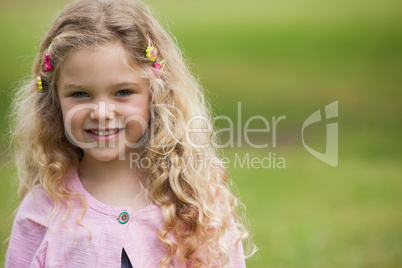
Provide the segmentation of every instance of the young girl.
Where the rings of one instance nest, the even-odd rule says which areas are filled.
[[[238,220],[237,209],[238,201],[230,191],[224,169],[219,165],[213,147],[209,112],[205,105],[201,89],[187,68],[177,47],[155,19],[138,4],[127,0],[81,0],[71,4],[57,17],[44,37],[33,67],[33,77],[20,89],[14,102],[14,138],[20,182],[19,194],[22,201],[15,218],[6,258],[6,267],[245,267],[242,241],[249,236]]]

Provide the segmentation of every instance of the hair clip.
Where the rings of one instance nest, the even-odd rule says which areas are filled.
[[[162,76],[162,74],[158,72],[163,70],[166,64],[166,60],[164,58],[163,60],[159,62],[155,62],[157,57],[156,48],[153,46],[151,38],[147,34],[148,41],[148,45],[146,51],[146,57],[151,61],[156,63],[153,64],[153,68],[157,70],[152,70],[153,74],[158,77]]]
[[[50,55],[49,53],[45,53],[44,56],[43,61],[44,65],[44,69],[42,70],[47,71],[51,71],[50,59]]]
[[[43,71],[51,71],[52,68],[50,62],[50,50],[53,43],[53,39],[49,46],[47,51],[48,52],[44,54],[43,61],[44,66]]]
[[[155,63],[153,67],[157,70],[160,71],[162,71],[164,68],[166,64],[166,60],[164,58],[162,61],[158,62]],[[159,77],[163,75],[162,74],[156,71],[153,71],[154,75],[159,76]]]
[[[149,36],[150,35],[147,35],[148,39],[148,45],[146,51],[146,57],[149,58],[150,61],[154,62],[156,59],[156,49],[152,46],[152,42]]]
[[[155,69],[160,70],[162,71],[164,68],[166,64],[166,62],[164,58],[162,61],[158,62],[155,63],[154,66]]]
[[[37,76],[37,81],[36,86],[38,87],[38,91],[40,92],[44,91],[43,90],[42,80],[40,76]]]
[[[52,45],[53,41],[52,41],[49,46],[47,53],[44,53],[43,61],[44,67],[43,66],[43,71],[51,71],[52,68],[50,62],[50,49]],[[36,86],[38,87],[38,91],[41,92],[43,91],[43,83],[41,76],[41,75],[36,77],[36,82],[37,80]]]

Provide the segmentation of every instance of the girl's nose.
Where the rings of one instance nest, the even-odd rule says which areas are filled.
[[[100,102],[96,105],[98,106],[90,112],[90,118],[94,120],[103,121],[109,120],[114,118],[116,106],[113,104],[108,104],[105,102]]]

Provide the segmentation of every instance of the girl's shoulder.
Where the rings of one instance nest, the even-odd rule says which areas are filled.
[[[52,203],[50,197],[45,189],[40,185],[35,185],[23,199],[18,209],[16,216],[16,221],[29,221],[43,226],[48,227],[49,219],[54,208]]]

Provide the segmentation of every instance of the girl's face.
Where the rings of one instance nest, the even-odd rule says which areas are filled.
[[[83,149],[85,157],[90,157],[98,161],[113,161],[122,157],[133,151],[141,145],[141,138],[148,126],[150,117],[149,106],[150,99],[148,86],[145,80],[139,76],[139,69],[127,55],[122,46],[116,43],[109,43],[100,47],[80,50],[76,51],[66,58],[61,67],[60,76],[57,86],[60,103],[63,116],[65,131],[71,141]]]

